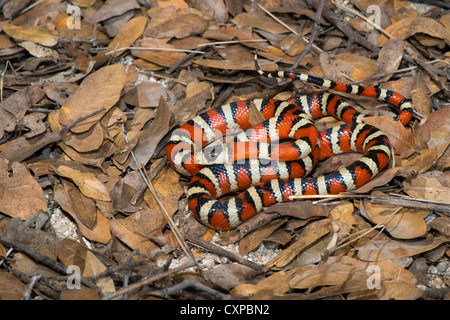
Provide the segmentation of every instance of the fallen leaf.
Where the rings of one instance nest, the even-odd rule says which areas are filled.
[[[331,219],[324,219],[318,221],[312,222],[306,226],[298,240],[282,251],[273,259],[266,263],[266,267],[273,267],[282,268],[286,266],[290,262],[305,248],[324,236],[330,232],[331,228]]]
[[[8,164],[7,160],[0,158],[0,211],[8,216],[15,217],[26,220],[40,210],[47,211],[47,205],[44,193],[40,185],[31,175],[25,166],[17,162],[13,162],[11,166],[12,170],[12,174],[7,170]]]
[[[450,34],[448,30],[443,27],[440,23],[435,20],[431,18],[421,17],[408,17],[393,24],[385,30],[394,37],[398,39],[404,40],[418,33],[422,33],[438,38],[443,39],[448,44],[450,44]],[[383,35],[381,35],[378,41],[378,46],[382,47],[388,39]]]
[[[142,36],[147,22],[147,18],[142,16],[141,17],[137,17],[130,20],[121,30],[114,38],[109,44],[107,48],[107,52],[116,51],[112,56],[115,57],[122,55],[125,51],[119,49],[130,47],[138,38]]]
[[[404,181],[404,186],[403,191],[413,198],[425,199],[434,201],[438,201],[449,202],[450,196],[450,174],[447,172],[434,171],[430,171],[416,176],[411,178]]]
[[[81,122],[70,130],[75,133],[85,132],[98,122],[102,117],[118,100],[125,83],[126,75],[124,66],[121,64],[115,64],[113,65],[104,67],[85,78],[78,89],[66,101],[59,111],[59,120],[62,125],[66,126],[81,117],[88,115],[97,110],[105,107],[106,110]]]
[[[21,300],[26,292],[26,285],[21,282],[18,278],[8,272],[4,270],[0,270],[0,298],[3,300]]]
[[[97,208],[91,208],[91,211],[83,211],[79,204],[74,205],[73,200],[74,188],[70,188],[70,183],[66,182],[64,188],[55,183],[53,191],[55,200],[62,209],[69,214],[70,214],[77,224],[77,226],[83,236],[90,240],[105,244],[109,242],[111,238],[111,233],[109,227],[109,220],[100,213]],[[69,191],[72,195],[72,198],[69,193]]]
[[[141,253],[151,258],[155,252],[154,250],[158,250],[159,247],[154,243],[143,235],[141,235],[135,232],[136,224],[138,222],[135,217],[131,216],[130,215],[130,219],[110,220],[110,224],[111,232],[118,238],[122,241],[132,249],[139,249]]]
[[[59,175],[70,179],[77,185],[82,193],[87,197],[94,199],[105,201],[111,201],[111,198],[106,188],[95,176],[95,175],[89,172],[82,172],[78,170],[65,166],[59,166],[56,168],[54,168],[55,172]]]
[[[161,96],[158,109],[151,125],[141,131],[140,135],[137,136],[137,139],[139,139],[139,143],[134,150],[134,157],[138,163],[130,160],[129,165],[132,169],[137,169],[141,164],[145,166],[152,157],[158,144],[162,138],[166,135],[169,130],[170,126],[171,113],[170,113],[166,102]]]
[[[241,255],[245,255],[257,248],[261,243],[265,239],[273,233],[276,229],[286,222],[282,220],[275,220],[264,226],[246,235],[240,242],[239,247],[239,251]]]
[[[57,44],[58,42],[57,38],[48,31],[40,27],[34,26],[20,26],[9,24],[4,22],[2,26],[4,32],[14,39],[21,40],[26,40],[38,43],[44,46],[51,47]]]
[[[422,210],[406,208],[402,208],[400,212],[391,217],[389,216],[400,207],[374,204],[368,199],[364,199],[364,208],[365,212],[371,221],[375,224],[382,223],[387,232],[397,239],[412,239],[420,237],[426,234],[427,230],[427,226],[424,220],[431,212],[427,210]],[[372,195],[385,195],[381,192],[373,192]]]
[[[190,36],[190,35],[204,32],[207,28],[208,24],[203,16],[202,12],[191,8],[176,11],[175,7],[169,7],[161,8],[155,7],[147,11],[147,12],[151,18],[150,22],[144,34],[146,37],[159,38],[170,38],[174,37],[180,39]]]
[[[365,261],[376,261],[386,259],[390,259],[413,256],[417,254],[431,250],[435,248],[443,243],[448,242],[448,239],[442,238],[429,238],[422,240],[412,240],[408,242],[389,240],[371,240],[369,244],[358,247],[358,258]]]

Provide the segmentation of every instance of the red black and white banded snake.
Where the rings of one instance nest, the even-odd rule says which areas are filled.
[[[199,221],[217,230],[226,230],[234,228],[266,207],[279,202],[292,201],[289,196],[296,195],[335,194],[356,189],[369,181],[389,164],[391,157],[391,146],[387,137],[381,130],[363,123],[362,119],[368,116],[360,113],[340,97],[331,93],[326,92],[296,97],[285,101],[270,99],[257,99],[233,102],[208,111],[193,118],[173,132],[167,147],[168,159],[175,170],[184,175],[193,176],[187,194],[189,207]],[[372,87],[344,84],[308,75],[289,72],[265,72],[259,69],[255,56],[255,66],[260,75],[267,77],[297,79],[339,91],[374,98],[391,103],[399,108],[401,112],[395,119],[406,125],[411,121],[413,109],[410,102],[403,96],[393,91]],[[305,178],[313,169],[318,161],[336,154],[355,151],[362,153],[362,157],[354,163],[335,172],[321,176]],[[311,120],[330,115],[347,123],[318,133]],[[253,103],[266,120],[253,128],[249,122],[250,110]],[[244,131],[219,144],[203,148],[230,131],[240,130]],[[226,199],[216,199],[225,194],[242,190],[237,196]],[[276,144],[277,140],[288,138],[295,140],[290,144]]]

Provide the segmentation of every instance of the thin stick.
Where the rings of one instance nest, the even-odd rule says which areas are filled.
[[[123,47],[104,53],[106,55],[110,55],[120,51],[122,51],[130,49],[142,50],[157,51],[164,51],[181,52],[196,53],[200,54],[204,54],[204,52],[202,51],[186,50],[182,49],[168,48],[161,48],[143,47]]]
[[[360,239],[371,232],[375,230],[381,226],[386,224],[387,223],[399,212],[404,208],[399,208],[394,211],[382,221],[373,227],[366,230],[366,231],[362,230],[356,233],[351,235],[344,239],[340,241],[339,245],[331,250],[330,249],[330,253],[340,249],[351,244],[352,243]],[[355,235],[359,235],[356,238]]]
[[[310,52],[313,45],[315,39],[319,31],[320,25],[320,21],[324,6],[325,3],[324,0],[320,0],[319,6],[318,7],[316,11],[315,18],[314,26],[309,41],[306,46],[305,49],[299,57],[295,62],[288,70],[288,71],[293,72],[298,66],[306,54]]]
[[[54,260],[26,246],[16,240],[4,237],[5,236],[0,235],[0,242],[8,246],[12,247],[16,250],[22,252],[31,257],[35,260],[67,276],[67,267],[61,263]],[[88,279],[82,276],[80,276],[81,283],[88,287],[95,289],[100,291],[100,289]]]
[[[302,35],[297,32],[279,19],[266,9],[261,5],[258,3],[256,4],[268,15],[273,19],[279,23],[287,29],[293,33],[301,37],[302,37],[305,42],[308,42],[308,39]],[[319,52],[322,52],[322,50],[318,47],[316,45],[312,45],[313,48]]]
[[[352,9],[342,5],[332,0],[331,2],[338,7],[355,15],[362,19],[385,35],[386,37],[390,39],[394,37],[393,36],[385,30],[376,24],[371,21],[367,18],[355,10]]]
[[[188,237],[187,240],[212,252],[219,255],[224,256],[231,260],[239,263],[249,267],[257,271],[258,271],[265,268],[264,267],[243,258],[218,246],[211,243],[203,240],[199,238]]]
[[[129,291],[137,289],[143,286],[147,285],[156,280],[164,278],[171,275],[188,268],[193,267],[197,264],[197,261],[193,260],[189,260],[188,262],[177,268],[171,269],[167,271],[149,278],[145,278],[127,287],[121,289],[115,292],[109,294],[103,297],[102,300],[109,300],[117,297],[124,294],[128,293]]]
[[[265,39],[254,39],[250,40],[239,40],[227,41],[223,41],[211,42],[202,44],[198,44],[197,47],[202,47],[218,45],[229,44],[249,43],[254,42],[267,42],[267,40]]]

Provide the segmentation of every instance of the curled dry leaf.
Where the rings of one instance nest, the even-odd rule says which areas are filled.
[[[83,194],[87,197],[98,200],[107,201],[111,201],[111,198],[105,186],[97,179],[93,173],[87,172],[82,172],[67,166],[59,166],[53,170],[59,175],[71,179],[78,187]]]
[[[111,238],[111,234],[109,228],[109,220],[101,214],[95,206],[89,210],[89,207],[80,207],[81,203],[75,204],[75,203],[82,195],[70,182],[66,181],[63,187],[55,183],[54,190],[54,198],[64,211],[71,215],[77,224],[80,231],[87,239],[105,244],[109,242]],[[86,198],[82,201],[87,202],[85,201],[90,198]],[[92,204],[87,205],[92,207]]]

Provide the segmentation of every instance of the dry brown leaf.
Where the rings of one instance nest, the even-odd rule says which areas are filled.
[[[358,247],[358,258],[365,261],[377,261],[385,259],[390,259],[413,256],[417,254],[431,250],[444,243],[450,240],[443,238],[428,238],[423,240],[412,240],[408,242],[391,240],[371,240],[369,244]]]
[[[432,228],[438,231],[445,236],[450,237],[450,218],[446,217],[440,217],[436,218],[429,223],[430,228]]]
[[[113,57],[117,57],[124,53],[124,50],[120,50],[118,49],[130,47],[138,38],[142,36],[147,22],[147,18],[142,16],[130,20],[121,30],[108,45],[107,52],[116,51],[113,55]]]
[[[257,248],[261,243],[263,241],[274,232],[277,228],[281,226],[285,221],[281,220],[275,220],[264,226],[254,231],[247,235],[240,241],[239,246],[239,251],[241,255],[245,255],[250,252]]]
[[[378,67],[377,63],[373,60],[366,57],[355,54],[342,54],[334,56],[331,56],[326,53],[322,52],[319,57],[320,61],[320,65],[323,71],[325,78],[336,81],[344,82],[355,81],[363,80],[376,74]]]
[[[58,39],[48,31],[40,27],[34,26],[20,26],[9,24],[4,22],[2,26],[4,32],[11,37],[17,40],[26,40],[38,43],[44,46],[50,47],[56,45],[58,41]]]
[[[436,111],[432,112],[426,120],[425,122],[415,127],[414,134],[414,141],[421,149],[426,147],[430,140],[432,133],[443,128],[445,128],[440,130],[449,130],[447,133],[447,138],[450,131],[449,124],[450,112],[450,107],[446,106]],[[444,136],[446,132],[444,131]],[[427,146],[430,148],[432,146]]]
[[[157,194],[159,199],[171,218],[178,209],[178,203],[180,198],[184,193],[183,189],[179,182],[179,176],[176,171],[171,168],[167,166],[162,169],[160,173],[152,180],[152,184]],[[161,211],[158,204],[149,190],[148,189],[144,196],[145,201],[149,204],[149,208],[157,214],[157,213],[162,216]],[[153,226],[156,228],[161,228],[165,225],[167,221],[163,217],[163,224],[159,225],[158,223]]]
[[[18,278],[8,272],[4,270],[0,270],[0,300],[21,300],[26,292],[26,285],[21,282]]]
[[[134,155],[133,161],[129,160],[129,165],[132,169],[136,169],[143,165],[145,166],[153,156],[156,148],[161,139],[166,135],[170,128],[170,124],[171,114],[167,104],[163,97],[160,97],[158,109],[151,125],[140,132],[136,139],[139,139],[139,143],[134,150]],[[136,159],[137,163],[135,163],[134,159]]]
[[[37,263],[32,259],[25,255],[21,253],[14,254],[14,261],[11,262],[11,266],[14,268],[30,277],[35,276],[33,275],[39,274],[43,276],[48,278],[50,277],[54,277],[58,276],[58,273],[42,264]]]
[[[80,269],[81,275],[85,277],[93,277],[103,272],[107,269],[90,250],[82,244],[70,239],[62,239],[56,243],[56,253],[63,264],[68,267],[73,266],[78,266]],[[107,294],[115,291],[113,280],[108,276],[96,280],[96,284],[101,288],[103,294]]]
[[[132,249],[139,249],[141,254],[143,254],[151,258],[153,255],[159,248],[156,244],[143,235],[136,232],[136,227],[139,225],[140,221],[139,217],[137,218],[132,215],[129,217],[124,219],[116,220],[114,219],[110,220],[110,224],[111,232],[119,239]]]
[[[94,277],[102,273],[107,270],[104,264],[100,262],[100,261],[91,251],[87,251],[85,259],[85,267],[82,273],[83,277]],[[115,287],[114,282],[110,276],[105,276],[107,277],[102,277],[94,281],[98,287],[99,287],[104,295],[115,292]]]
[[[296,274],[289,282],[291,288],[302,289],[313,288],[323,286],[342,286],[341,288],[342,292],[346,292],[345,286],[350,286],[350,284],[354,285],[355,282],[360,283],[366,286],[368,275],[365,270],[358,267],[333,261],[333,263],[326,263],[310,269],[302,274]]]
[[[398,39],[394,38],[388,41],[382,48],[379,52],[377,63],[378,67],[377,74],[390,73],[384,77],[378,82],[385,82],[389,80],[393,74],[393,72],[397,70],[401,63],[404,49],[404,42]]]
[[[58,166],[57,168],[53,168],[58,175],[71,179],[75,183],[83,194],[87,197],[98,200],[107,201],[111,201],[111,198],[106,188],[95,176],[95,175],[89,172],[81,172],[80,170],[74,169],[70,167],[64,166]]]
[[[172,45],[167,43],[167,41],[161,39],[147,38],[136,41],[136,46],[143,49],[132,49],[131,54],[136,57],[146,60],[160,66],[166,67],[170,67],[176,63],[184,57],[185,57],[186,53],[182,52],[172,51],[176,48]],[[163,49],[161,50],[154,50],[156,49]],[[150,50],[146,50],[147,47]]]
[[[284,26],[272,19],[268,19],[268,17],[264,15],[260,14],[253,13],[249,13],[243,12],[245,13],[241,13],[231,20],[234,24],[239,25],[247,25],[251,27],[256,29],[260,29],[275,34],[286,33],[290,31],[284,27]]]
[[[82,7],[89,7],[93,5],[96,1],[97,0],[71,0],[70,2],[75,5]]]
[[[100,148],[103,143],[104,135],[103,130],[101,125],[97,122],[87,131],[79,133],[69,132],[66,135],[63,141],[66,145],[71,147],[78,152],[88,152],[96,150]]]
[[[430,115],[432,105],[430,97],[431,97],[431,93],[429,89],[426,84],[430,82],[430,78],[422,73],[419,73],[416,78],[413,86],[411,92],[411,97],[413,106],[415,111],[422,115],[426,118]]]
[[[97,110],[105,107],[106,110],[81,122],[70,131],[79,133],[87,131],[100,120],[103,116],[118,100],[125,84],[126,76],[125,69],[122,64],[115,64],[113,65],[104,67],[85,78],[76,92],[69,97],[59,111],[59,119],[61,124],[65,126],[71,123],[81,117],[88,115]]]
[[[196,34],[204,32],[207,28],[208,24],[203,16],[202,12],[191,8],[180,10],[177,11],[174,7],[161,8],[155,7],[147,11],[147,12],[151,18],[150,22],[144,34],[147,37],[163,39],[161,38],[170,38],[174,37],[180,39]]]
[[[411,178],[404,181],[404,186],[403,191],[413,198],[423,199],[437,201],[449,202],[450,196],[450,172],[430,171],[416,176]]]
[[[94,200],[85,196],[76,188],[74,184],[65,179],[61,182],[63,182],[64,188],[68,195],[70,200],[70,204],[76,217],[88,228],[92,228],[97,220],[97,211]]]
[[[431,18],[419,17],[409,17],[395,23],[387,28],[386,27],[386,31],[394,37],[403,40],[418,33],[422,33],[430,35],[430,36],[442,39],[448,43],[446,44],[450,44],[450,32],[446,29],[440,23],[435,20]],[[383,35],[381,35],[378,41],[378,46],[383,46],[388,39]]]
[[[19,218],[23,220],[27,219],[40,210],[47,211],[47,206],[45,196],[41,187],[37,181],[33,178],[25,166],[17,162],[12,163],[12,175],[8,170],[8,162],[4,159],[0,159],[0,211],[5,214],[10,216]]]
[[[280,268],[284,267],[290,263],[302,250],[324,236],[330,232],[331,228],[331,219],[322,219],[324,220],[315,221],[310,223],[305,227],[298,240],[287,248],[282,251],[273,259],[266,263],[266,267],[274,267]]]
[[[401,209],[398,213],[391,218],[387,218],[400,207],[374,204],[368,199],[364,199],[364,210],[370,220],[375,224],[382,223],[387,232],[397,239],[411,239],[420,237],[426,234],[427,230],[427,226],[424,220],[425,217],[431,213],[430,211],[405,208]],[[381,192],[373,192],[372,195],[385,195]]]
[[[105,244],[109,242],[111,238],[111,233],[109,227],[109,220],[100,213],[96,207],[92,208],[93,212],[91,211],[90,215],[86,217],[89,213],[87,212],[83,212],[83,208],[74,209],[75,206],[69,194],[70,190],[73,195],[75,191],[75,189],[70,187],[70,182],[64,182],[64,188],[55,183],[54,190],[54,198],[64,211],[71,215],[77,224],[77,226],[80,231],[87,239]],[[86,221],[89,223],[90,227],[86,226]]]

